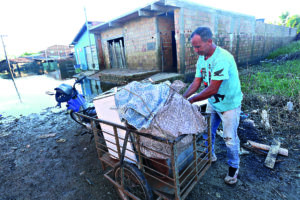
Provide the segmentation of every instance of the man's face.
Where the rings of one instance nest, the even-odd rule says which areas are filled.
[[[200,36],[196,34],[196,36],[195,34],[191,40],[192,45],[194,49],[194,50],[198,55],[205,56],[207,55],[212,44],[212,40],[210,39],[209,38],[206,42],[202,41],[201,36]]]

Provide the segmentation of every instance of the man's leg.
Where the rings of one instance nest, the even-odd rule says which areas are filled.
[[[214,148],[216,132],[219,125],[221,121],[221,119],[217,112],[213,109],[211,105],[208,102],[206,112],[211,114],[211,135],[212,149],[212,153],[213,161],[214,163],[217,159],[216,155],[215,154]],[[204,134],[204,138],[207,139],[207,134]],[[206,141],[206,146],[208,146],[208,144]]]
[[[240,161],[239,156],[240,142],[239,138],[237,134],[237,130],[239,123],[241,108],[241,107],[236,108],[236,109],[224,112],[221,116],[223,127],[224,139],[227,149],[227,153],[229,168],[229,172],[227,177],[225,178],[225,182],[229,184],[234,184],[237,180],[237,175]],[[232,181],[231,179],[230,177],[232,177]],[[227,178],[228,181],[226,181]]]
[[[211,113],[211,131],[212,147],[212,155],[215,155],[214,144],[215,146],[215,140],[217,128],[218,128],[221,121],[221,119],[219,115],[215,112],[212,112],[214,113]]]

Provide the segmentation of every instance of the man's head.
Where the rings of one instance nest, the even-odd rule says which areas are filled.
[[[212,33],[209,27],[198,27],[191,35],[191,42],[195,52],[199,55],[205,56],[209,56],[209,52],[210,52],[213,46],[212,37]]]

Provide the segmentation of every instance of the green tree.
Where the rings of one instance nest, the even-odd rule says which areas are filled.
[[[286,12],[282,13],[279,17],[280,19],[280,23],[279,21],[280,25],[286,26],[286,24],[290,14],[287,10]]]
[[[300,15],[294,15],[290,17],[289,17],[286,23],[287,28],[288,27],[297,28],[297,33],[299,33],[300,31]]]
[[[35,53],[24,52],[26,53],[24,53],[21,55],[20,56],[20,57],[24,57],[29,56]]]

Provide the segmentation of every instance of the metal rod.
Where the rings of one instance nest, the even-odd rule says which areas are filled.
[[[13,83],[19,98],[20,102],[22,103],[21,97],[17,88],[14,78],[11,68],[10,63],[7,57],[5,46],[3,39],[4,35],[0,35],[1,37],[3,47],[5,55],[5,56],[8,66],[11,76]]]
[[[122,153],[121,151],[120,166],[122,168],[123,163],[125,155],[127,144],[129,136],[130,131],[128,130],[126,130],[125,138],[123,144]]]

